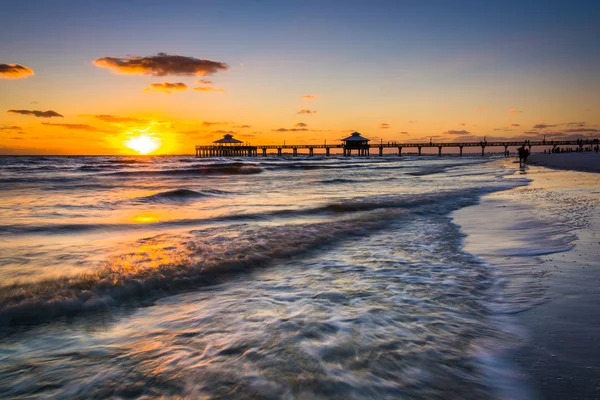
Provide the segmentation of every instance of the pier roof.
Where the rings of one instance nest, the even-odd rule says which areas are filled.
[[[223,138],[215,141],[212,143],[223,144],[239,144],[243,143],[243,142],[234,138],[233,137],[231,134],[225,134]]]
[[[350,136],[344,139],[341,140],[346,142],[350,141],[354,142],[355,141],[370,141],[370,140],[364,137],[359,133],[357,132],[353,132]]]

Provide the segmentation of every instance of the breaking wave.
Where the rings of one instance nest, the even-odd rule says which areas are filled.
[[[159,203],[183,203],[193,201],[202,198],[225,194],[225,191],[208,189],[200,191],[196,191],[187,189],[177,189],[161,192],[151,195],[138,198],[134,200],[138,202]]]

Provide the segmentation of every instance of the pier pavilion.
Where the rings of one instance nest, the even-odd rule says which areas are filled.
[[[252,146],[244,145],[242,141],[236,139],[230,134],[225,134],[221,139],[214,141],[212,146],[208,146],[196,147],[196,157],[221,157],[244,156],[257,156],[257,146]]]
[[[344,156],[349,156],[352,154],[352,150],[356,150],[359,156],[369,156],[369,142],[370,140],[362,136],[357,132],[353,132],[348,138],[342,139],[343,147],[343,152]]]

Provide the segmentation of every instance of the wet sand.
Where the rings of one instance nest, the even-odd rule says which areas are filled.
[[[590,152],[584,152],[582,153],[577,153],[533,154],[528,158],[528,164],[542,166],[549,168],[556,169],[580,171],[593,172],[600,172],[600,153]]]
[[[455,220],[466,234],[465,248],[496,267],[503,284],[504,312],[510,315],[513,322],[524,330],[514,339],[522,345],[504,355],[517,366],[517,380],[533,390],[532,397],[542,399],[600,399],[600,292],[600,174],[569,171],[560,171],[537,167],[527,167],[521,172],[533,180],[530,186],[484,197],[479,205],[468,208],[455,214]],[[553,164],[566,166],[567,159],[590,160],[598,154],[572,154],[550,155],[541,159],[558,160]],[[483,228],[473,214],[494,216]],[[499,245],[489,248],[491,236]]]

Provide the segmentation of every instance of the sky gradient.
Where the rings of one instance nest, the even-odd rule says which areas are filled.
[[[374,141],[471,141],[520,138],[560,138],[599,137],[600,128],[600,1],[402,1],[166,1],[58,1],[3,2],[0,14],[0,142],[0,154],[135,154],[126,144],[143,135],[157,142],[156,154],[193,153],[194,144],[208,144],[230,131],[238,138],[255,144],[335,142],[356,129]]]

